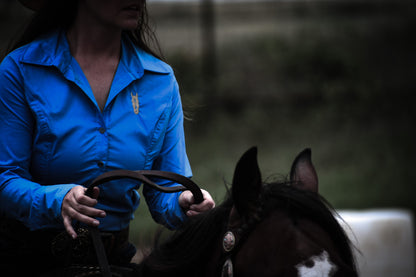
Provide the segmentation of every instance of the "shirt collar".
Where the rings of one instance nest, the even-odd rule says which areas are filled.
[[[87,81],[78,64],[70,53],[68,42],[64,31],[56,31],[40,38],[27,45],[24,53],[20,61],[24,63],[42,66],[51,66],[55,67],[62,72],[63,76],[68,80],[73,82],[90,98],[92,102],[96,103],[95,98]],[[168,74],[172,72],[170,66],[135,46],[127,37],[123,37],[122,42],[122,53],[107,100],[108,104],[123,90],[133,82],[141,78],[145,72],[152,72],[158,74]]]
[[[71,54],[70,56],[69,46],[66,40],[65,36],[61,35],[61,32],[56,31],[42,36],[26,46],[26,50],[24,54],[21,58],[21,62],[31,64],[47,66],[55,66],[59,68],[64,71],[70,63],[72,59]]]
[[[55,66],[64,73],[68,72],[68,68],[72,61],[72,57],[69,50],[69,46],[64,31],[55,31],[39,38],[30,44],[21,59],[22,62],[31,64],[47,66]],[[143,71],[148,71],[158,73],[167,74],[171,72],[170,66],[148,53],[136,47],[125,35],[122,40],[122,54],[120,63],[124,64],[135,77],[138,78],[143,75]]]
[[[166,74],[172,72],[170,66],[158,59],[152,55],[137,47],[133,43],[127,36],[124,36],[122,42],[122,56],[120,62],[125,64],[129,68],[139,72],[144,70],[152,72]]]

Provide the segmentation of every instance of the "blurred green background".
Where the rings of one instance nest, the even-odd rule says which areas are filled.
[[[204,30],[201,23],[201,2],[149,2],[149,11],[167,61],[174,68],[181,90],[184,107],[188,119],[185,124],[188,152],[194,174],[194,180],[212,193],[217,202],[221,202],[225,193],[225,185],[231,182],[235,164],[244,151],[253,146],[258,146],[260,167],[264,178],[272,176],[286,176],[297,153],[309,146],[312,150],[313,160],[320,178],[320,192],[336,209],[404,208],[416,211],[414,198],[416,149],[414,128],[416,116],[414,101],[416,69],[416,5],[414,1],[379,1],[375,0],[341,1],[224,1],[213,4],[213,29]],[[0,2],[0,49],[4,51],[10,38],[14,38],[31,14],[14,1]],[[150,218],[143,201],[132,227],[133,240],[140,245],[149,243],[157,226]]]

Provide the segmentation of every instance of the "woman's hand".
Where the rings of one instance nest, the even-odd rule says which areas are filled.
[[[97,203],[97,199],[99,194],[99,190],[98,187],[94,187],[93,194],[92,198],[86,195],[85,194],[86,188],[81,186],[76,186],[70,190],[64,198],[62,203],[61,214],[63,218],[63,222],[66,230],[72,238],[76,238],[77,235],[72,225],[72,220],[76,220],[91,226],[99,226],[99,221],[94,217],[98,217],[102,218],[106,216],[105,211],[93,208]]]
[[[201,191],[203,195],[203,200],[202,202],[198,204],[194,204],[194,199],[193,195],[191,191],[187,190],[181,193],[179,197],[179,204],[186,213],[187,216],[194,216],[202,212],[207,211],[215,207],[215,203],[210,194],[206,191],[202,189],[201,190]]]

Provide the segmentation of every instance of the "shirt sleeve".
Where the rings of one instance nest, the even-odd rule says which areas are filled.
[[[8,56],[4,60],[0,66],[0,146],[0,215],[19,220],[32,230],[43,228],[62,226],[61,211],[61,207],[62,201],[68,191],[76,185],[62,185],[44,186],[32,181],[30,171],[32,144],[32,137],[36,127],[35,121],[30,108],[26,100],[24,83],[20,68],[16,61]]]
[[[168,171],[183,175],[187,177],[192,177],[192,172],[186,152],[184,131],[183,122],[183,115],[182,106],[177,83],[175,81],[174,91],[172,99],[172,106],[167,128],[164,137],[162,148],[159,155],[154,161],[152,169],[159,170]],[[143,192],[152,215],[155,221],[164,225],[170,229],[175,229],[181,226],[187,218],[179,204],[178,199],[181,192],[175,193],[165,193],[154,190],[144,186]],[[169,181],[156,179],[155,182],[164,186],[176,186],[179,184]]]

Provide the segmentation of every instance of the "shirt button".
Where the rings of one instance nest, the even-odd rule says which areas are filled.
[[[100,161],[97,162],[98,167],[100,167],[100,168],[104,166],[104,162]]]
[[[102,127],[100,129],[99,127],[99,131],[102,135],[103,134],[106,132],[106,129]]]

